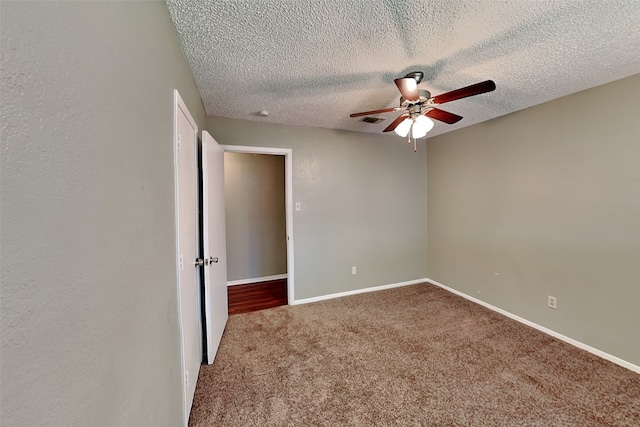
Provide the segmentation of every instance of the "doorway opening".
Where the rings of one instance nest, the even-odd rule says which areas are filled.
[[[236,207],[233,216],[228,214],[227,232],[228,244],[228,276],[229,314],[247,311],[294,303],[294,265],[292,203],[292,149],[242,146],[222,145],[225,155],[225,189],[229,181],[233,180],[233,185],[243,185],[243,189],[234,192],[229,188],[227,205]],[[233,178],[231,166],[235,168],[242,164],[259,170],[252,169],[250,174],[245,173],[240,180]],[[262,206],[251,211],[251,198],[262,198]],[[234,220],[238,220],[237,235],[233,236]]]

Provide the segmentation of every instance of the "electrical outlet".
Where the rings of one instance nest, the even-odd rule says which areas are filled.
[[[356,275],[357,273],[357,268],[356,266],[352,266],[352,275]]]
[[[555,296],[548,296],[548,307],[553,309],[557,309],[557,301]]]

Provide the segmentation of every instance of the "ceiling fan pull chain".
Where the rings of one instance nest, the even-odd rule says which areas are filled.
[[[418,139],[414,138],[414,152],[417,152],[417,140]]]

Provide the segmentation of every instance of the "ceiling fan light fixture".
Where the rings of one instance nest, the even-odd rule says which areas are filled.
[[[408,134],[410,130],[413,123],[412,119],[408,118],[407,118],[401,122],[395,129],[396,134],[397,134],[402,137],[406,137]]]
[[[419,115],[415,120],[412,127],[412,138],[416,139],[424,137],[434,126],[434,122],[427,117],[423,115]]]

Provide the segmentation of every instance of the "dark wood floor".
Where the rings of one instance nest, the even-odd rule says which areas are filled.
[[[287,279],[282,279],[265,282],[253,284],[247,284],[228,286],[228,311],[229,315],[250,312],[285,305],[288,303],[287,298]]]

